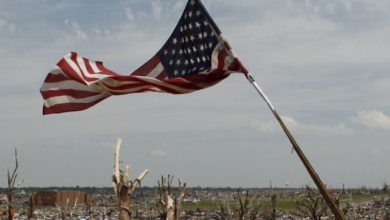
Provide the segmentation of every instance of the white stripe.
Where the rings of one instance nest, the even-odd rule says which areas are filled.
[[[97,85],[102,86],[102,90],[118,93],[123,93],[123,94],[137,91],[138,90],[145,89],[147,88],[156,91],[164,91],[164,89],[159,88],[152,85],[144,85],[143,82],[133,81],[125,81],[127,82],[112,80],[114,79],[107,79],[102,82],[95,85]],[[171,89],[177,91],[181,93],[189,93],[194,91],[196,90],[190,89],[186,89],[181,87],[175,86],[169,83],[164,82],[157,79],[143,76],[133,76],[136,78],[145,82],[146,83],[151,83],[163,86],[163,87]],[[125,90],[123,89],[108,88],[106,84],[107,80],[108,82],[109,80],[111,85],[119,84],[119,86],[128,84],[129,85],[137,83],[143,84],[138,87],[130,88]]]
[[[159,62],[159,63],[148,75],[147,73],[147,77],[152,77],[154,78],[158,76],[164,69],[164,68],[161,62]]]
[[[95,71],[95,73],[94,74],[90,74],[87,69],[86,66],[85,62],[84,62],[83,58],[77,55],[77,57],[76,59],[79,65],[79,66],[86,77],[91,78],[97,78],[100,80],[95,80],[92,82],[88,82],[86,81],[88,85],[90,84],[97,83],[95,82],[103,79],[109,76],[110,75],[100,74],[96,73],[102,71]]]
[[[89,60],[89,63],[91,67],[95,73],[97,72],[101,72],[101,71],[97,66],[95,61],[93,61]]]
[[[40,89],[41,91],[58,90],[62,90],[69,89],[85,91],[97,92],[101,92],[103,91],[102,88],[97,85],[92,85],[88,86],[73,80],[68,80],[59,82],[51,83],[47,83],[47,82],[42,85]]]
[[[217,69],[218,67],[218,56],[221,50],[223,50],[224,47],[223,46],[219,41],[218,43],[214,49],[212,53],[211,62],[211,70]]]
[[[66,77],[66,75],[58,65],[55,65],[54,69],[53,69],[49,72],[54,75],[65,75]]]
[[[44,105],[49,108],[55,105],[61,104],[74,103],[90,103],[105,97],[109,97],[110,95],[111,94],[103,93],[102,94],[98,94],[98,95],[80,99],[69,96],[60,96],[52,97],[48,99],[44,100]]]
[[[121,81],[115,80],[111,78],[107,78],[103,81],[99,83],[101,83],[107,86],[113,87],[117,87],[125,85],[129,85],[138,83],[140,82],[135,81],[131,81],[129,80],[125,81]]]
[[[162,92],[165,91],[157,87],[155,87],[151,85],[144,85],[128,89],[119,89],[121,90],[110,89],[103,85],[102,86],[105,91],[109,92],[118,93],[128,94],[129,93],[135,93],[142,90],[149,89],[158,92]]]
[[[164,82],[154,78],[145,77],[141,76],[133,76],[135,77],[142,80],[146,82],[152,83],[163,86],[167,88],[169,88],[178,91],[182,93],[189,93],[194,91],[196,90],[190,89],[186,89],[181,87],[175,86],[171,84]]]

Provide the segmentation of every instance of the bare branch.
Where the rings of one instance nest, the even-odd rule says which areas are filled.
[[[138,185],[147,174],[148,174],[149,170],[147,169],[143,171],[137,178],[138,179],[135,179],[131,185],[130,190],[132,193]]]

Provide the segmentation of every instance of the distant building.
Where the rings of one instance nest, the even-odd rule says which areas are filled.
[[[91,195],[84,192],[78,191],[39,191],[31,195],[31,200],[35,202],[33,203],[38,206],[57,206],[55,205],[63,206],[67,205],[69,206],[73,206],[76,202],[76,198],[77,200],[77,204],[84,205],[91,205],[92,203]]]
[[[7,203],[7,196],[4,194],[0,194],[0,205],[8,204]]]

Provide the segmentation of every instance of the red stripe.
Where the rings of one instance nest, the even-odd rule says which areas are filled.
[[[82,78],[74,71],[72,67],[70,67],[68,63],[64,60],[66,59],[61,59],[57,64],[62,70],[66,75],[75,80],[81,83],[86,84]]]
[[[105,99],[109,97],[108,95],[108,97],[104,97],[100,99],[90,103],[67,103],[55,105],[51,107],[47,108],[46,106],[43,106],[43,115],[59,113],[74,111],[78,111],[87,109],[95,105]]]
[[[84,98],[101,94],[102,93],[86,91],[69,89],[64,89],[62,90],[57,90],[41,91],[41,93],[44,99],[47,99],[58,96],[70,96],[76,98]]]
[[[242,64],[238,58],[235,58],[233,63],[228,67],[228,70],[234,71],[241,72],[245,74],[246,74],[250,73],[248,71]]]
[[[189,81],[182,78],[177,78],[166,80],[162,80],[163,85],[162,85],[155,83],[151,82],[147,82],[141,79],[139,79],[134,76],[131,75],[126,77],[126,81],[133,82],[138,82],[134,84],[133,84],[117,86],[110,86],[105,84],[106,87],[110,89],[115,90],[123,90],[130,89],[138,87],[146,86],[150,86],[155,87],[167,92],[172,93],[178,94],[179,93],[183,93],[183,92],[175,90],[176,89],[169,88],[166,86],[171,85],[176,86],[185,89],[198,90],[202,88],[198,86],[197,86]],[[109,92],[116,95],[119,94],[125,94],[120,92],[111,91]],[[138,91],[138,90],[131,92],[127,92],[130,93],[134,93]],[[115,80],[119,79],[115,77],[114,80]],[[124,81],[123,76],[121,81]],[[154,90],[149,90],[152,91]]]
[[[98,80],[98,78],[92,77],[87,77],[83,71],[80,67],[80,65],[77,61],[77,53],[73,52],[70,54],[72,54],[70,59],[75,63],[73,64],[76,64],[81,74],[83,79],[88,82],[92,82]]]
[[[91,66],[89,60],[85,58],[82,58],[85,64],[87,71],[91,74],[95,74],[96,73]]]
[[[160,63],[160,60],[158,56],[156,55],[154,56],[142,66],[132,73],[131,75],[146,76]]]
[[[165,80],[163,79],[167,78],[167,74],[165,70],[165,69],[155,78],[159,80]]]
[[[120,75],[104,67],[103,63],[101,62],[96,62],[96,64],[99,70],[103,71],[99,73],[113,76],[120,76]]]
[[[232,50],[232,48],[228,42],[224,41],[224,43],[225,47],[229,50]]]
[[[227,55],[228,57],[228,53],[224,50],[223,50],[219,52],[218,57],[218,69],[222,69],[220,70],[224,69],[225,63],[225,61],[224,61],[226,57]]]
[[[71,80],[70,78],[62,74],[57,74],[49,73],[44,81],[46,83],[54,83],[67,80]]]

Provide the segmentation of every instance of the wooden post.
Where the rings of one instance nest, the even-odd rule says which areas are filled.
[[[303,164],[307,170],[312,179],[318,188],[320,192],[327,204],[330,208],[335,216],[336,220],[346,220],[346,218],[336,203],[333,197],[326,188],[318,175],[313,168],[308,160],[287,128],[282,120],[279,116],[274,107],[270,101],[258,85],[255,80],[253,76],[249,73],[246,75],[249,82],[250,82],[260,95],[266,102],[268,106],[279,123],[290,141],[295,151]]]

